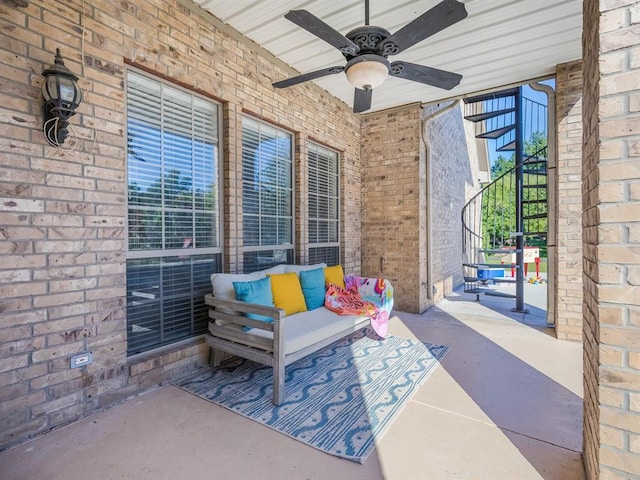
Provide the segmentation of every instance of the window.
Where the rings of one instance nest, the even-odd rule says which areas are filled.
[[[242,127],[242,164],[243,242],[243,272],[251,272],[282,263],[293,263],[293,242],[292,139],[289,133],[248,117],[244,117]]]
[[[130,70],[127,74],[127,152],[128,208],[127,301],[128,355],[135,354],[205,332],[207,327],[207,312],[203,300],[204,294],[210,291],[209,275],[220,270],[221,260],[218,189],[218,106],[207,99]]]
[[[309,195],[308,199],[309,237],[309,263],[326,262],[329,266],[340,264],[339,239],[339,175],[338,154],[321,146],[310,143],[308,149],[308,177]]]

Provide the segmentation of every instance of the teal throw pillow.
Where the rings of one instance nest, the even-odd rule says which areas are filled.
[[[246,282],[233,282],[233,284],[237,300],[250,303],[274,307],[270,278],[266,277],[258,280]],[[248,313],[247,317],[255,320],[259,320],[271,323],[274,322],[272,318],[266,316]]]
[[[300,282],[307,307],[308,310],[316,309],[324,305],[326,290],[325,284],[324,269],[322,268],[312,269],[314,270],[301,271],[299,272]]]

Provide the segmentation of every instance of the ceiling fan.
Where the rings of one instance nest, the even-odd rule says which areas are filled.
[[[372,89],[382,84],[389,75],[449,90],[458,85],[463,76],[458,74],[408,62],[396,61],[390,63],[386,58],[390,55],[395,55],[465,18],[467,14],[464,4],[456,0],[444,0],[406,25],[395,33],[391,34],[383,28],[369,25],[369,0],[365,0],[365,26],[356,28],[343,35],[306,10],[291,10],[284,17],[335,47],[343,54],[348,62],[343,66],[333,66],[293,77],[273,83],[274,88],[284,88],[329,75],[345,72],[348,80],[355,88],[353,111],[357,113],[371,109]]]

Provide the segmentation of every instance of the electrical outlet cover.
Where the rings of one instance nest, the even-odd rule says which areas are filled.
[[[91,364],[93,360],[91,352],[84,352],[75,355],[71,357],[70,366],[72,368],[78,368],[87,365]]]

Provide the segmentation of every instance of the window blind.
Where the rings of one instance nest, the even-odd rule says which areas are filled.
[[[338,154],[335,152],[314,143],[308,143],[308,217],[309,245],[310,263],[325,262],[329,265],[335,265],[339,263],[339,231],[340,227],[339,206],[340,201],[339,192],[339,173]]]
[[[242,125],[242,193],[243,217],[244,272],[251,271],[281,263],[291,262],[293,250],[293,190],[292,139],[290,134],[280,129],[248,117],[244,117]]]
[[[127,74],[127,155],[128,211],[127,296],[128,354],[134,354],[206,331],[207,317],[202,298],[207,291],[210,274],[219,270],[221,253],[219,235],[220,206],[218,199],[218,108],[215,103],[151,77],[130,70]]]

